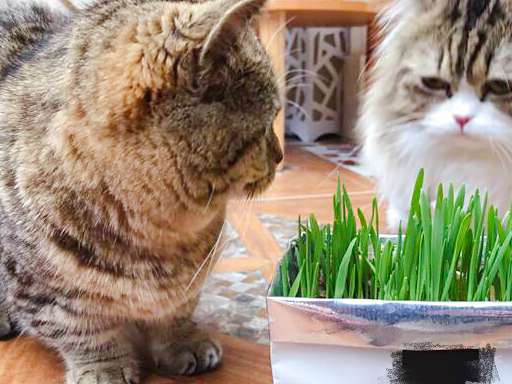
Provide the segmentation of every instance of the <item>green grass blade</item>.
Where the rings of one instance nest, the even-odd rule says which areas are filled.
[[[301,283],[302,279],[302,276],[304,272],[305,266],[306,261],[304,261],[300,268],[296,278],[295,279],[290,289],[289,293],[289,297],[297,297]]]
[[[344,296],[347,285],[347,278],[349,266],[350,261],[352,257],[352,253],[356,243],[357,239],[353,239],[344,255],[337,274],[335,291],[334,298],[341,298]]]

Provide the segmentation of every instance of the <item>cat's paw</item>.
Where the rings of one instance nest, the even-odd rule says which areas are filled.
[[[201,340],[192,341],[189,343],[178,343],[171,345],[165,349],[158,351],[153,357],[154,362],[158,371],[164,374],[171,375],[184,375],[189,376],[206,372],[217,368],[220,364],[222,360],[222,348],[218,342],[208,338]]]
[[[68,373],[66,384],[139,384],[139,377],[137,369],[130,366],[126,367],[114,365],[106,366],[103,363],[98,365],[94,364],[89,365]]]

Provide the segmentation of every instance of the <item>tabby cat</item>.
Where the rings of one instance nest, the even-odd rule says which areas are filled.
[[[23,8],[19,5],[5,5],[0,12],[0,332],[5,335],[13,327],[34,336],[60,352],[67,366],[67,384],[99,384],[140,383],[140,366],[147,364],[165,374],[196,374],[216,367],[223,356],[219,345],[191,322],[199,290],[211,266],[215,247],[224,222],[227,201],[230,196],[251,196],[267,188],[282,157],[279,143],[270,126],[280,106],[277,87],[271,64],[249,24],[265,0],[158,1],[144,0],[106,0],[75,14],[53,13],[39,7]]]
[[[512,200],[512,101],[512,2],[508,0],[396,0],[382,18],[384,38],[378,52],[378,59],[373,75],[373,82],[366,93],[360,128],[364,138],[366,157],[377,178],[381,195],[390,202],[389,221],[394,228],[406,218],[410,192],[419,168],[425,168],[426,186],[432,190],[439,183],[465,184],[470,190],[488,191],[490,200],[504,213]]]

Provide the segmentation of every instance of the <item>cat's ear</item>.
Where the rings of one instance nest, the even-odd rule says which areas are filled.
[[[241,30],[247,26],[247,24],[251,22],[252,18],[258,14],[266,2],[266,0],[219,0],[213,2],[213,6],[216,7],[215,12],[218,17],[204,42],[200,55],[200,65],[209,56],[224,52],[228,48],[235,42]]]

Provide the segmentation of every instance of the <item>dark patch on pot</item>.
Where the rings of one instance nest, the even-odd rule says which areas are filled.
[[[422,349],[414,348],[392,353],[393,368],[388,370],[388,378],[391,384],[487,384],[495,383],[499,380],[495,363],[495,350],[489,346],[483,349],[465,349],[456,347],[452,349]]]

